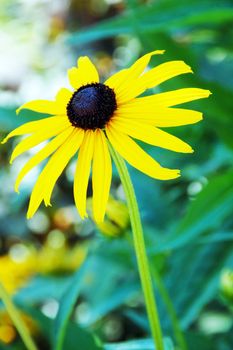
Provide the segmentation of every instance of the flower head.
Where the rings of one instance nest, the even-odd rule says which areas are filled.
[[[164,63],[145,72],[147,66],[152,56],[164,51],[154,51],[143,56],[127,69],[122,70],[115,74],[104,82],[100,84],[98,72],[88,57],[79,57],[76,67],[71,68],[68,72],[69,81],[72,87],[72,91],[65,88],[59,90],[54,101],[37,100],[26,103],[17,110],[27,109],[53,116],[27,123],[14,130],[4,139],[3,143],[13,136],[29,134],[15,148],[11,158],[11,162],[24,152],[46,140],[51,140],[24,165],[16,180],[15,188],[18,192],[19,185],[24,177],[31,169],[50,156],[48,161],[37,180],[31,195],[27,217],[31,219],[43,200],[46,205],[50,205],[50,199],[55,183],[72,157],[78,153],[78,157],[74,180],[74,199],[81,218],[86,217],[86,195],[89,176],[92,167],[93,208],[94,217],[97,222],[103,221],[110,189],[112,170],[111,160],[108,143],[131,165],[151,177],[162,180],[174,179],[180,175],[179,170],[164,168],[142,149],[133,139],[139,140],[152,145],[168,149],[176,152],[189,153],[194,152],[188,144],[160,129],[165,128],[196,123],[202,119],[202,114],[197,111],[171,107],[176,105],[209,96],[210,91],[196,88],[188,88],[155,94],[145,97],[138,97],[148,89],[152,88],[175,76],[186,73],[192,73],[191,68],[182,61],[173,61]]]

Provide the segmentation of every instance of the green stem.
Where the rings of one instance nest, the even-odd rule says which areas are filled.
[[[154,295],[152,281],[150,273],[145,244],[142,226],[138,206],[137,201],[132,183],[127,168],[123,159],[110,145],[110,148],[112,156],[120,176],[125,193],[128,206],[132,229],[133,235],[134,244],[137,260],[141,282],[145,300],[146,307],[150,325],[151,330],[156,350],[163,350],[164,348],[161,328],[158,313],[157,307]]]
[[[150,265],[153,280],[155,281],[155,285],[157,288],[165,306],[169,315],[171,322],[174,334],[176,340],[180,350],[187,350],[187,346],[186,341],[181,328],[180,325],[176,312],[169,294],[160,275],[157,270],[155,265]],[[127,235],[126,238],[127,238],[130,245],[132,245],[133,241],[131,236]]]
[[[31,350],[37,350],[37,348],[34,342],[31,337],[29,332],[24,323],[21,317],[13,303],[10,297],[1,282],[0,285],[0,298],[3,302],[9,315],[13,322],[25,345],[26,349]]]

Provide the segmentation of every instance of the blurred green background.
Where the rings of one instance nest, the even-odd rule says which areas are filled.
[[[166,349],[233,350],[233,342],[233,115],[233,1],[203,0],[127,0],[0,0],[0,131],[1,137],[20,124],[41,116],[26,111],[16,117],[15,110],[23,102],[33,99],[52,99],[60,86],[68,86],[66,70],[75,64],[80,55],[89,55],[97,66],[103,78],[129,65],[142,54],[157,49],[166,49],[166,54],[153,58],[152,66],[170,60],[183,60],[193,68],[195,74],[175,78],[159,87],[155,92],[185,87],[207,88],[214,94],[208,99],[186,105],[204,112],[204,121],[196,125],[170,129],[172,133],[181,137],[194,147],[194,155],[183,155],[148,147],[148,151],[165,166],[182,169],[182,177],[175,181],[162,182],[151,179],[130,168],[140,207],[165,341]],[[41,207],[33,219],[27,221],[25,217],[30,191],[41,169],[34,170],[26,177],[19,196],[13,190],[16,174],[31,153],[20,157],[11,167],[8,163],[11,151],[18,139],[1,146],[0,159],[0,280],[11,294],[40,349],[91,350],[148,350],[153,348],[144,307],[122,187],[115,169],[106,223],[97,228],[91,220],[81,221],[73,204],[72,183],[75,162],[71,162],[55,188],[51,208]],[[20,350],[25,348],[4,308],[0,304],[0,349]]]

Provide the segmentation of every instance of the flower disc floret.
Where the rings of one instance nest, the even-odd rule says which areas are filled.
[[[100,83],[93,83],[81,87],[74,93],[69,102],[67,106],[67,114],[70,121],[73,126],[81,128],[85,130],[94,130],[98,128],[103,129],[107,123],[110,119],[117,107],[115,95],[114,90],[105,85]]]

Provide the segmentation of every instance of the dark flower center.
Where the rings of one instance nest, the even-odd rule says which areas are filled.
[[[98,128],[103,128],[110,119],[117,107],[115,95],[114,91],[106,85],[99,83],[93,83],[81,87],[74,93],[67,106],[67,114],[70,121],[73,126],[81,128],[85,130],[90,129],[94,130]]]

